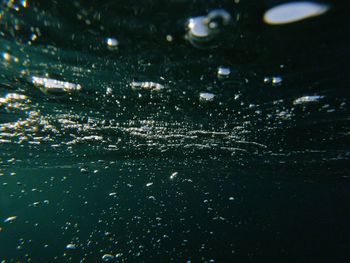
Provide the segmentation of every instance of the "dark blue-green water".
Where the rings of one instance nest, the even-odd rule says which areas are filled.
[[[283,25],[269,25],[262,20],[264,12],[284,1],[203,1],[174,0],[164,1],[2,1],[0,5],[0,262],[219,262],[348,262],[350,255],[350,134],[349,79],[350,43],[349,20],[350,4],[345,1],[325,1],[329,8],[326,13],[297,22]],[[219,26],[220,32],[207,41],[193,42],[186,26],[188,19],[203,16],[217,9],[224,10],[232,17],[229,24]],[[231,70],[228,76],[217,75],[220,67]]]

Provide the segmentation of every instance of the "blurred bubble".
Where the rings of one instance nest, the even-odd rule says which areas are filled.
[[[273,84],[271,85],[276,86],[281,85],[283,80],[281,76],[275,76],[273,77],[265,77],[264,79],[264,83],[267,84]]]
[[[70,243],[71,244],[67,244],[66,247],[67,250],[74,250],[78,247],[74,244]]]
[[[61,81],[55,79],[38,77],[33,76],[31,80],[32,80],[33,85],[39,88],[42,92],[49,95],[49,94],[56,95],[62,95],[75,92],[78,92],[82,90],[82,85],[69,82]]]
[[[113,260],[115,257],[111,254],[105,254],[102,256],[102,259],[104,262],[108,262]]]
[[[305,96],[295,99],[293,102],[294,105],[310,103],[317,102],[323,98],[323,96],[313,95],[315,96]]]
[[[200,92],[199,98],[201,102],[210,102],[214,100],[215,96],[213,93],[206,92],[202,92],[201,94]]]
[[[275,25],[286,24],[295,22],[312,17],[318,16],[323,14],[329,10],[329,6],[327,5],[314,2],[293,2],[291,3],[287,3],[276,6],[266,11],[263,17],[264,22],[271,25]]]
[[[195,47],[200,48],[211,48],[218,45],[218,39],[221,33],[222,34],[225,27],[230,24],[231,20],[231,16],[228,12],[223,9],[218,9],[210,11],[206,16],[193,17],[188,20],[187,27],[187,32],[186,37],[191,44]]]
[[[164,86],[158,83],[145,81],[146,82],[133,82],[129,85],[131,86],[133,90],[146,90],[155,91],[159,91],[165,88],[164,87]]]
[[[106,38],[106,43],[108,47],[108,49],[112,50],[116,50],[118,47],[119,43],[117,39],[115,38]]]
[[[230,68],[226,67],[221,67],[223,66],[219,67],[217,71],[217,75],[219,79],[223,79],[228,78],[231,73],[231,72]]]

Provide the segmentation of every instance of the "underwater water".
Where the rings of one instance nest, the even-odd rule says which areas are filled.
[[[347,1],[332,1],[295,6],[293,10],[306,10],[302,15],[293,13],[290,19],[266,12],[286,2],[273,0],[251,1],[200,0],[138,1],[31,1],[1,0],[0,16],[0,262],[328,262],[347,262],[350,255],[350,94],[349,85],[350,37],[348,16],[350,5]]]

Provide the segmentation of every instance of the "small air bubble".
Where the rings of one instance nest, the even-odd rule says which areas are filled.
[[[67,250],[74,250],[78,247],[74,244],[70,243],[71,244],[67,244],[66,247]]]
[[[231,72],[230,68],[226,67],[219,67],[217,73],[219,79],[221,79],[228,78],[231,73]]]
[[[105,262],[108,262],[113,260],[114,258],[115,257],[111,254],[105,254],[102,256],[102,260]]]
[[[264,79],[264,83],[267,84],[271,84],[275,86],[281,85],[283,80],[282,77],[278,76],[273,76],[275,77],[265,77]]]
[[[205,92],[201,92],[203,93],[200,93],[199,97],[200,101],[205,102],[210,102],[214,100],[215,96],[213,93]]]
[[[115,38],[106,38],[106,43],[108,47],[108,49],[112,50],[116,50],[118,47],[119,43],[117,39]]]

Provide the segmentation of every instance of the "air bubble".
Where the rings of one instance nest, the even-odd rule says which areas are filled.
[[[157,91],[161,91],[163,88],[164,90],[164,86],[158,83],[146,81],[144,82],[133,82],[129,85],[131,86],[133,90],[142,90]]]
[[[214,100],[215,96],[213,93],[206,92],[202,92],[201,94],[200,92],[199,99],[202,102],[210,102]]]
[[[109,37],[111,38],[106,38],[106,42],[108,49],[113,50],[119,49],[118,48],[119,43],[117,39],[115,38]]]
[[[7,218],[2,222],[7,223],[12,222],[17,219],[17,216],[11,216]]]
[[[293,2],[291,3],[287,3],[276,6],[272,8],[265,12],[263,19],[266,24],[275,25],[286,24],[295,22],[306,19],[312,17],[318,16],[323,14],[329,10],[329,5],[321,4],[313,2]]]
[[[115,257],[111,254],[105,254],[102,256],[102,259],[104,262],[108,262],[113,260]]]
[[[31,80],[35,87],[38,87],[43,93],[47,94],[58,95],[62,95],[76,92],[80,92],[82,90],[82,86],[79,84],[77,84],[69,82],[61,81],[54,79],[49,78],[45,78],[33,76]]]
[[[72,243],[68,244],[66,246],[67,251],[68,250],[74,250],[78,247],[74,244]]]
[[[210,12],[205,16],[192,17],[188,20],[187,27],[187,32],[186,37],[191,44],[195,47],[200,48],[211,48],[217,45],[216,40],[218,36],[222,33],[224,29],[231,21],[231,16],[226,10],[222,9],[215,9]]]
[[[219,67],[217,71],[217,75],[219,79],[223,79],[228,78],[231,73],[231,72],[230,68],[226,67],[221,67],[223,66]]]
[[[294,100],[293,103],[295,105],[301,104],[312,103],[317,102],[323,98],[323,96],[319,96],[315,95],[313,96],[304,96]]]
[[[271,84],[275,86],[281,85],[283,80],[282,77],[278,76],[273,76],[275,77],[265,77],[264,79],[264,83],[267,84]]]

